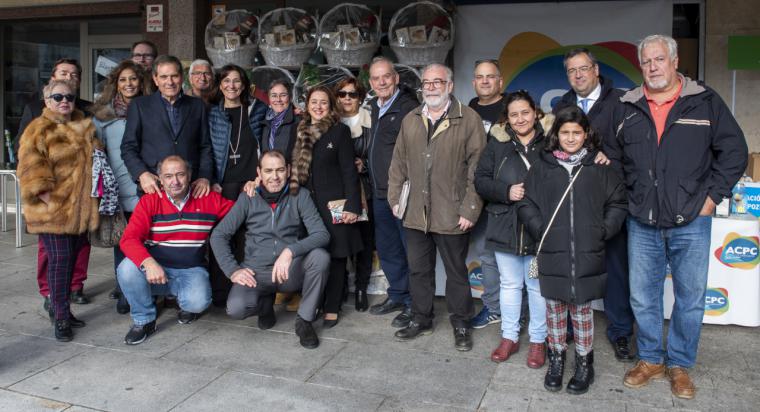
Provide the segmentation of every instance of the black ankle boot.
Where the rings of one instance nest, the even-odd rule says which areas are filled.
[[[57,340],[63,342],[67,342],[72,340],[73,334],[69,320],[56,320],[54,326],[54,335]]]
[[[274,310],[274,303],[275,295],[273,294],[266,293],[259,296],[258,304],[258,325],[259,329],[264,330],[271,329],[276,323],[276,316]]]
[[[594,379],[593,356],[593,350],[585,356],[582,356],[576,352],[575,355],[575,370],[574,375],[569,381],[566,389],[568,393],[579,395],[587,392]]]
[[[554,392],[562,390],[562,384],[566,354],[566,351],[559,352],[549,348],[547,354],[549,362],[544,381],[544,387],[549,391]]]

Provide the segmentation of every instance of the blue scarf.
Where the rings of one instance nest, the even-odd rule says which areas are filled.
[[[269,145],[270,151],[276,147],[274,145],[276,133],[278,129],[281,125],[283,121],[285,116],[289,109],[287,109],[278,114],[277,114],[269,107],[266,117],[268,121],[269,119],[271,122],[269,137]]]

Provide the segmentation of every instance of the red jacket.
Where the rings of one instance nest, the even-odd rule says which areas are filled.
[[[205,196],[195,200],[191,195],[181,211],[169,200],[167,194],[146,194],[141,197],[130,219],[120,243],[121,251],[138,267],[146,259],[153,256],[160,265],[173,268],[187,268],[206,265],[206,242],[215,223],[225,216],[234,203],[214,191]]]

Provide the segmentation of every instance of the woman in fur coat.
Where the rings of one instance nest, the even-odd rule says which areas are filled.
[[[296,194],[300,187],[309,190],[319,212],[331,236],[330,245],[331,262],[323,306],[324,326],[328,328],[336,325],[343,295],[347,258],[362,250],[363,245],[358,227],[354,225],[362,211],[360,196],[359,178],[354,162],[354,151],[349,128],[341,123],[336,112],[336,102],[332,91],[326,87],[318,86],[309,90],[306,101],[307,110],[297,128],[297,139],[292,156],[291,191]],[[340,223],[334,223],[327,202],[341,199],[346,199]]]
[[[19,150],[18,174],[24,206],[23,211],[29,233],[38,234],[42,240],[49,255],[48,277],[51,304],[54,314],[54,335],[58,341],[69,341],[73,338],[72,327],[83,327],[84,323],[71,315],[69,298],[74,262],[78,252],[85,244],[87,232],[98,227],[98,198],[92,196],[92,176],[93,150],[97,148],[102,150],[103,146],[95,136],[95,128],[91,120],[74,107],[76,88],[66,81],[52,80],[43,90],[45,108],[41,116],[32,121],[24,131]]]
[[[131,177],[121,157],[121,144],[126,125],[127,107],[134,97],[151,94],[150,81],[141,66],[129,60],[125,60],[118,65],[109,73],[102,92],[92,108],[97,137],[102,141],[105,147],[109,164],[113,171],[119,187],[119,205],[124,212],[128,220],[139,199],[137,192],[137,186]],[[129,312],[129,304],[122,294],[117,281],[115,289],[108,296],[113,299],[118,299],[116,308],[118,313],[125,314]],[[118,245],[113,247],[114,263],[114,271],[125,257]]]

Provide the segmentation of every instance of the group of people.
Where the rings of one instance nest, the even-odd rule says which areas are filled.
[[[635,389],[667,374],[674,396],[693,399],[696,390],[687,370],[695,365],[706,290],[711,218],[715,205],[728,196],[747,164],[747,146],[741,129],[719,96],[709,88],[678,73],[677,43],[669,36],[650,35],[638,43],[638,56],[644,83],[628,92],[614,88],[589,49],[572,49],[563,58],[570,91],[546,114],[526,90],[505,93],[497,60],[476,61],[472,84],[477,96],[466,105],[455,97],[452,69],[436,63],[422,69],[422,102],[401,84],[391,59],[376,57],[368,68],[373,99],[356,79],[347,77],[331,88],[318,86],[308,89],[304,111],[291,105],[291,84],[277,80],[267,88],[268,104],[252,97],[246,70],[231,64],[214,71],[209,63],[198,59],[190,67],[192,91],[182,92],[182,65],[174,56],[159,56],[150,44],[111,71],[102,94],[87,112],[76,96],[79,67],[70,59],[57,64],[43,94],[44,109],[20,132],[18,169],[28,230],[40,236],[38,279],[47,279],[50,314],[56,338],[67,342],[84,322],[72,316],[69,303],[82,295],[81,260],[86,274],[87,232],[98,228],[99,219],[121,207],[129,222],[114,255],[119,313],[130,313],[133,323],[124,343],[140,344],[156,330],[156,295],[176,297],[179,323],[191,323],[211,304],[223,306],[234,320],[255,316],[261,330],[275,326],[277,293],[301,294],[294,328],[303,348],[316,348],[320,343],[313,324],[320,316],[323,328],[337,326],[346,290],[348,260],[356,267],[355,308],[378,316],[398,312],[391,322],[397,341],[407,341],[433,332],[436,256],[440,253],[446,274],[446,301],[456,350],[467,351],[473,347],[472,330],[500,322],[502,335],[490,359],[503,363],[518,351],[522,319],[528,316],[528,368],[541,368],[549,360],[543,383],[547,391],[561,391],[569,342],[574,339],[575,369],[565,388],[570,394],[585,394],[594,380],[592,300],[604,298],[608,338],[619,361],[638,363],[625,373],[624,384]],[[482,310],[475,315],[466,262],[472,231],[482,231],[485,242],[480,254],[484,290]],[[374,250],[389,284],[386,300],[370,307],[367,294]],[[672,273],[675,301],[667,342],[663,344],[662,290],[668,267]]]

